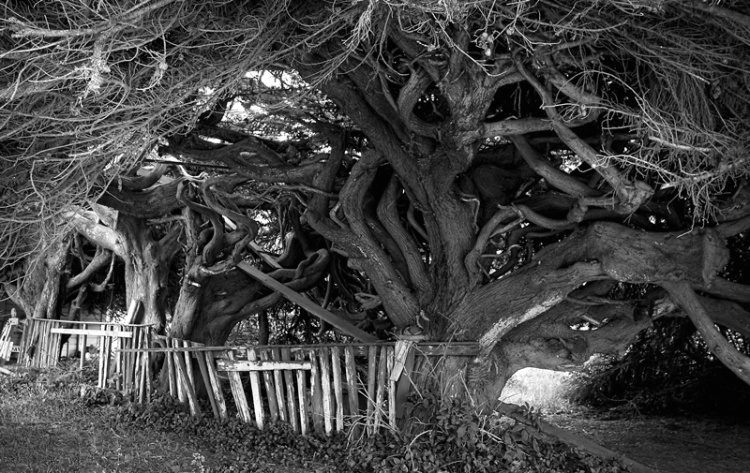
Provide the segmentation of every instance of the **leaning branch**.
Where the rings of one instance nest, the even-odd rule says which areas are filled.
[[[286,298],[302,307],[347,335],[351,336],[365,343],[372,343],[377,341],[377,338],[358,328],[347,321],[324,309],[316,304],[307,297],[288,288],[283,284],[270,277],[255,267],[245,262],[241,262],[236,266],[248,275],[270,288],[280,293]]]
[[[686,313],[701,334],[710,350],[717,358],[743,381],[750,386],[750,357],[739,352],[717,329],[714,323],[701,303],[688,281],[682,280],[680,281],[664,281],[659,284],[669,292],[670,296]]]

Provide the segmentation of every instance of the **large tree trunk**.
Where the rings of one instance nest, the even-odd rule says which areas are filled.
[[[151,324],[157,332],[162,332],[165,325],[165,303],[167,282],[172,254],[151,236],[150,230],[143,220],[121,214],[118,218],[116,228],[120,235],[122,248],[119,252],[125,263],[126,303],[128,307],[135,302],[140,308],[133,318],[133,322]]]
[[[4,283],[4,290],[15,304],[21,307],[27,317],[55,319],[59,318],[62,302],[65,297],[65,284],[62,280],[63,272],[68,260],[71,238],[65,237],[51,244],[44,253],[27,259],[24,263],[24,271],[23,276],[12,282]]]

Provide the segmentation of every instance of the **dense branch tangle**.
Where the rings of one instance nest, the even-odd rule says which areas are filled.
[[[200,291],[219,297],[218,281],[241,288],[230,268],[248,255],[250,240],[262,233],[262,221],[252,219],[251,202],[264,202],[292,220],[302,255],[277,274],[327,305],[334,297],[347,314],[353,306],[396,327],[389,335],[480,341],[486,367],[495,364],[499,380],[523,363],[565,367],[594,350],[619,350],[650,321],[628,319],[624,309],[606,323],[594,309],[571,311],[578,320],[560,318],[559,308],[600,279],[602,286],[660,284],[684,297],[684,279],[695,289],[713,294],[724,258],[722,236],[699,227],[730,219],[734,234],[747,229],[748,195],[741,182],[747,178],[748,117],[746,9],[735,1],[705,22],[703,8],[684,1],[530,2],[387,2],[234,2],[194,6],[164,0],[129,10],[93,11],[79,7],[47,13],[52,23],[44,24],[29,11],[6,23],[18,48],[1,57],[11,80],[3,90],[4,145],[15,173],[2,175],[19,189],[22,204],[3,212],[4,221],[22,224],[104,193],[100,202],[124,209],[123,196],[138,161],[146,158],[227,166],[230,177],[170,171],[171,182],[153,181],[139,192],[139,205],[163,194],[180,203],[168,215],[183,224],[186,258],[180,303],[200,305]],[[276,296],[258,291],[217,303],[239,317],[250,316],[237,305],[265,308]],[[40,172],[66,177],[64,197],[45,189]],[[571,334],[571,326],[592,319],[601,325],[585,335]],[[330,249],[335,264],[325,284],[320,282]],[[553,330],[566,324],[565,341],[553,340]],[[530,355],[516,350],[523,342],[540,348]],[[655,258],[654,264],[631,255],[639,249]],[[612,299],[603,289],[597,301]],[[265,82],[264,69],[277,77]]]

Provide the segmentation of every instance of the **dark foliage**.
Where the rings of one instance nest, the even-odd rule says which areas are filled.
[[[224,425],[210,418],[190,416],[185,408],[167,395],[146,406],[132,405],[121,409],[114,421],[138,428],[148,428],[177,433],[221,457],[221,472],[277,471],[279,465],[329,472],[499,472],[603,472],[614,473],[627,471],[618,464],[590,456],[557,442],[534,434],[523,425],[499,416],[478,416],[468,403],[456,400],[449,403],[440,403],[433,397],[426,397],[419,402],[419,408],[430,412],[428,420],[420,424],[420,433],[408,438],[386,433],[375,438],[355,440],[341,436],[324,437],[313,435],[302,437],[283,424],[270,425],[263,432],[234,418]]]
[[[750,389],[708,351],[689,319],[657,319],[652,327],[641,333],[626,355],[619,359],[605,358],[590,363],[580,378],[573,396],[575,401],[584,405],[604,409],[619,407],[631,408],[642,414],[673,414],[684,413],[731,416],[737,419],[750,420]],[[748,353],[750,346],[740,337],[725,330],[725,334],[743,353]]]

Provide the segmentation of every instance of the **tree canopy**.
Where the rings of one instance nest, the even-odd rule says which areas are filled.
[[[750,290],[726,264],[745,248],[750,220],[750,70],[750,9],[743,1],[707,2],[689,0],[355,1],[63,2],[8,2],[1,21],[0,138],[0,267],[6,293],[23,304],[28,315],[58,316],[65,301],[107,283],[107,268],[123,263],[131,314],[164,328],[169,311],[174,335],[222,344],[235,324],[275,305],[282,296],[235,268],[246,260],[347,322],[383,337],[479,342],[479,356],[466,367],[471,382],[494,398],[510,374],[525,366],[565,369],[582,364],[592,353],[618,353],[659,316],[689,316],[717,357],[750,384],[750,360],[714,327],[716,323],[748,337]]]

